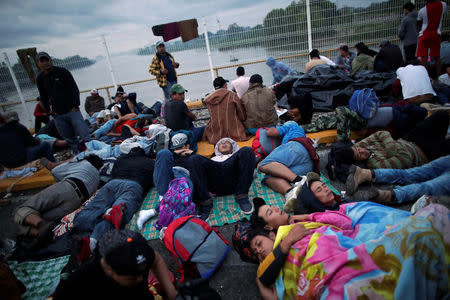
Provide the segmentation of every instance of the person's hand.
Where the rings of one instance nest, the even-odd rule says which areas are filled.
[[[161,73],[165,75],[167,75],[168,74],[168,70],[167,69],[163,69],[162,71],[161,69]]]
[[[178,62],[174,62],[173,64],[174,68],[178,68],[180,64]]]
[[[294,215],[289,218],[289,224],[292,224],[300,222],[309,221],[309,214],[305,214],[301,215]]]
[[[304,237],[310,234],[310,231],[307,229],[301,224],[295,224],[285,238],[282,241],[280,245],[283,253],[288,253],[290,247],[295,243],[300,240]]]
[[[290,109],[287,113],[288,116],[292,118],[292,120],[297,122],[300,121],[301,117],[301,114],[298,108],[293,108],[295,109]]]
[[[342,65],[338,65],[338,68],[343,69],[345,67]]]
[[[51,110],[47,113],[50,115],[56,115],[56,113],[52,110]]]

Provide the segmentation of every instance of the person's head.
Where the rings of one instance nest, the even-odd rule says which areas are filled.
[[[154,252],[149,245],[147,241],[140,233],[129,230],[117,230],[113,229],[105,233],[98,242],[98,249],[101,259],[101,266],[106,275],[114,280],[118,284],[125,287],[134,286],[146,280],[150,269],[155,261],[155,256]]]
[[[171,150],[186,149],[184,148],[189,149],[189,147],[188,138],[186,134],[182,133],[176,133],[171,139],[171,146],[170,148]]]
[[[276,60],[271,56],[267,58],[266,64],[271,67],[275,65],[276,64]]]
[[[390,45],[390,42],[388,40],[384,40],[381,42],[380,43],[379,47],[382,48],[383,48]]]
[[[36,59],[38,67],[45,73],[47,73],[51,71],[53,67],[53,62],[50,56],[47,52],[40,52],[36,54]]]
[[[313,59],[320,59],[320,57],[319,50],[317,49],[313,49],[309,54],[310,58]]]
[[[248,237],[250,249],[260,262],[261,262],[272,252],[276,236],[275,232],[266,229],[262,227],[256,227],[251,230]]]
[[[254,74],[250,77],[249,82],[251,84],[257,84],[255,83],[263,84],[263,79],[261,75],[257,74]]]
[[[335,196],[329,187],[324,183],[320,180],[320,176],[316,173],[310,172],[307,177],[307,183],[309,188],[317,200],[327,207],[333,206],[336,202],[335,200]]]
[[[214,89],[227,88],[227,82],[229,82],[228,80],[224,79],[225,78],[218,76],[220,77],[215,78],[213,82],[213,85]]]
[[[351,148],[353,153],[353,157],[356,162],[363,162],[367,160],[370,156],[370,151],[367,149],[366,148],[355,145],[354,144]]]
[[[236,75],[239,76],[244,76],[245,74],[245,69],[241,66],[239,66],[236,70]]]
[[[18,123],[19,121],[19,117],[17,112],[13,111],[10,111],[3,114],[3,115],[5,123]]]
[[[347,45],[341,45],[339,49],[341,57],[342,56],[347,56],[349,53],[349,49]]]
[[[40,101],[40,97],[39,95],[36,99],[37,103],[38,102]]]
[[[164,42],[160,41],[159,40],[156,44],[156,49],[158,54],[163,54],[167,51],[165,51],[165,46]]]
[[[448,42],[450,38],[450,34],[446,32],[444,33],[442,33],[441,36],[441,42]]]
[[[90,163],[93,166],[97,169],[100,170],[102,168],[103,164],[103,160],[98,156],[94,154],[88,154],[84,159]]]
[[[184,101],[185,97],[185,92],[187,92],[182,85],[178,84],[173,84],[170,90],[171,98],[171,99],[179,101]]]
[[[92,95],[90,96],[96,97],[94,96],[98,96],[98,92],[97,89],[92,89],[90,94]]]
[[[355,45],[355,49],[356,48],[358,54],[362,54],[360,53],[366,54],[368,51],[368,47],[362,42],[360,42]]]
[[[253,226],[260,226],[268,230],[277,230],[281,226],[289,224],[289,215],[283,211],[283,210],[276,206],[271,206],[266,204],[262,198],[257,197],[253,199],[254,208],[255,209],[250,218],[250,220]]]
[[[403,7],[403,11],[404,15],[406,15],[411,12],[415,9],[415,5],[411,2],[406,2],[408,3],[405,3]]]
[[[233,150],[233,147],[230,141],[226,140],[221,140],[218,146],[218,151],[223,154],[225,155],[228,154],[232,154]]]

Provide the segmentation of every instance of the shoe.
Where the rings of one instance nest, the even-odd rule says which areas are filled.
[[[244,214],[251,214],[254,210],[253,204],[250,202],[248,198],[241,198],[243,199],[236,200],[239,205],[239,206],[241,210]]]
[[[89,237],[78,237],[74,238],[76,246],[76,257],[79,263],[83,263],[87,261],[91,255],[90,242],[90,241]]]
[[[58,225],[54,222],[51,222],[46,220],[42,220],[38,225],[38,235],[37,239],[39,240],[41,244],[43,244],[50,241],[54,238],[53,229]]]
[[[126,207],[125,208],[125,203],[120,203],[107,210],[103,217],[105,219],[112,223],[115,229],[120,229],[124,228],[126,224],[124,216]]]
[[[368,169],[363,169],[357,166],[353,165],[352,165],[349,170],[349,174],[346,181],[346,191],[349,195],[353,195],[356,190],[361,183],[368,182],[372,182],[373,180],[372,175],[372,171]]]
[[[415,214],[416,212],[430,204],[429,199],[428,201],[428,196],[424,195],[423,195],[415,202],[411,208],[411,214]]]
[[[302,180],[297,182],[296,182],[292,188],[285,194],[285,203],[288,202],[294,201],[298,198],[297,197],[301,190],[301,188],[304,182],[304,180]]]
[[[201,220],[206,221],[208,218],[212,209],[213,209],[213,204],[211,203],[212,204],[203,205],[199,205],[198,208],[198,214]]]
[[[385,205],[391,205],[395,204],[395,195],[392,191],[386,190],[381,190],[374,188],[372,188],[368,190],[368,195],[369,201],[371,201],[379,203]]]

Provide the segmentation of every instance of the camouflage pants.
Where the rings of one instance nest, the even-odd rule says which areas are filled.
[[[331,129],[337,129],[337,141],[348,141],[350,138],[350,130],[361,130],[367,127],[367,122],[354,111],[344,106],[340,106],[335,109],[335,114],[322,116],[312,123],[308,124],[302,126],[306,133],[315,132]]]

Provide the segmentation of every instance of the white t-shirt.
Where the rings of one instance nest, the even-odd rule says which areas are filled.
[[[321,59],[325,61],[327,65],[336,66],[336,65],[337,64],[328,58],[324,56],[320,55],[319,54],[320,58]]]
[[[232,89],[235,90],[239,98],[241,98],[244,93],[248,90],[249,86],[249,77],[241,76],[231,82]]]
[[[450,86],[450,78],[448,74],[446,72],[444,75],[443,73],[440,77],[439,75],[439,82],[441,82],[442,83]]]
[[[400,67],[396,72],[398,78],[401,82],[403,98],[406,99],[421,95],[430,94],[437,96],[433,89],[427,72],[424,66],[407,65],[406,67]]]

